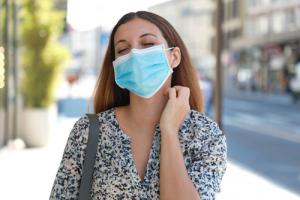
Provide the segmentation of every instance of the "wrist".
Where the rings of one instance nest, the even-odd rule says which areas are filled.
[[[173,127],[161,127],[161,131],[162,135],[174,135],[178,136],[178,132],[179,130]]]

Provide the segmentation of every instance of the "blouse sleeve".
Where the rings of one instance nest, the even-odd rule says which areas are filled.
[[[225,136],[216,123],[208,120],[209,123],[200,126],[199,124],[197,129],[196,127],[195,133],[196,137],[190,146],[190,153],[191,163],[188,168],[188,173],[191,177],[192,181],[201,197],[201,200],[214,200],[216,192],[220,192],[220,183],[226,169],[227,151],[226,140]]]
[[[81,179],[81,175],[82,165],[84,159],[87,140],[88,134],[88,120],[87,116],[81,118],[77,121],[73,127],[69,136],[66,144],[61,162],[57,173],[54,182],[50,196],[50,200],[78,199],[79,193],[79,184]]]

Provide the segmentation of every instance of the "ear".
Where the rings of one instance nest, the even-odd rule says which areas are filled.
[[[173,70],[175,68],[180,64],[181,60],[181,52],[179,48],[180,47],[175,47],[171,50],[170,51],[170,65]]]

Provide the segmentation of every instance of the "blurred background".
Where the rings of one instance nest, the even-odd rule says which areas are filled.
[[[88,112],[92,112],[92,94],[106,48],[112,27],[122,15],[130,11],[147,10],[163,16],[176,28],[188,48],[192,61],[198,72],[199,82],[204,94],[206,114],[217,121],[227,136],[228,154],[228,167],[222,183],[218,199],[232,200],[249,199],[279,199],[289,200],[300,199],[300,0],[129,0],[125,1],[109,0],[0,0],[0,199],[6,200],[25,199],[48,199],[67,139],[72,127],[78,118]]]

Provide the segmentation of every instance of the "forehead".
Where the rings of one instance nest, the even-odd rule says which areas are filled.
[[[134,18],[136,19],[131,20],[120,26],[118,28],[115,34],[114,39],[115,42],[119,40],[120,39],[125,39],[125,40],[133,38],[138,37],[146,33],[150,33],[154,34],[159,38],[163,40],[164,39],[160,30],[156,25],[146,20],[138,18]]]

